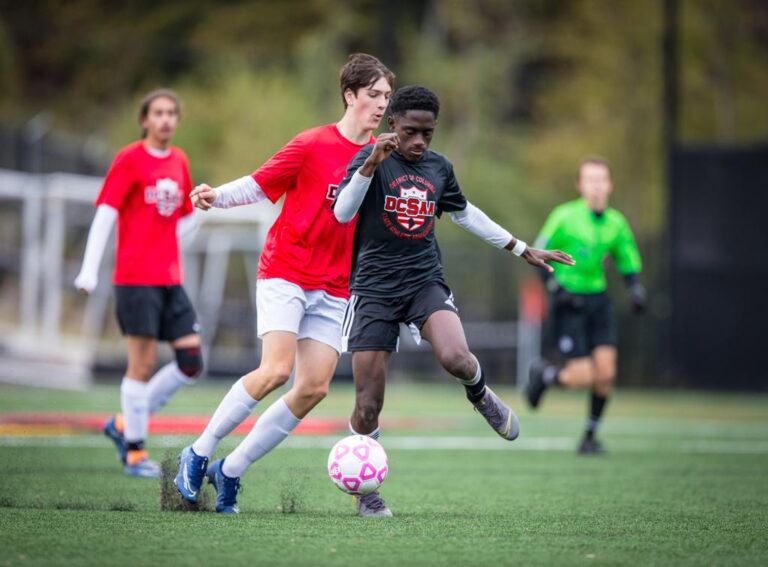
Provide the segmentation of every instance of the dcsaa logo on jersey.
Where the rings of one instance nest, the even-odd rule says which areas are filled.
[[[435,201],[431,201],[427,199],[428,193],[428,189],[420,189],[414,186],[410,187],[404,187],[400,186],[400,197],[388,195],[385,200],[385,211],[396,213],[397,223],[408,231],[414,231],[419,229],[424,225],[427,218],[435,216]]]
[[[176,181],[169,178],[157,179],[155,186],[150,186],[145,188],[145,203],[156,206],[159,214],[165,217],[171,216],[174,212],[182,203],[182,193]]]

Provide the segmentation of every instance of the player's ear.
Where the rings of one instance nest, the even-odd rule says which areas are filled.
[[[344,91],[344,97],[348,107],[352,105],[355,100],[356,96],[355,92],[351,91],[353,90],[349,88]]]
[[[387,118],[387,121],[390,131],[394,131],[395,127],[395,121],[394,117],[391,113]]]

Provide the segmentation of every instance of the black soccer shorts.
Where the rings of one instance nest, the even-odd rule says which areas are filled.
[[[573,294],[573,301],[565,304],[556,305],[552,311],[553,323],[552,327],[555,345],[560,354],[569,359],[589,356],[594,349],[599,346],[616,346],[616,334],[614,320],[613,305],[605,292],[595,294]]]
[[[388,298],[382,298],[352,295],[345,316],[342,329],[343,350],[348,352],[361,351],[383,351],[392,352],[397,350],[399,343],[400,324],[404,323],[420,331],[430,315],[441,310],[448,310],[458,313],[453,301],[453,296],[449,288],[442,282],[434,282],[428,284],[415,293],[407,296]]]
[[[117,319],[123,334],[153,337],[162,341],[173,341],[184,336],[200,332],[196,313],[182,285],[161,286],[115,285]]]

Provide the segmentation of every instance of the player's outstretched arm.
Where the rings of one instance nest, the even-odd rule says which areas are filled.
[[[465,209],[461,211],[451,212],[450,216],[453,221],[466,230],[478,236],[494,246],[512,251],[516,256],[520,256],[530,264],[551,273],[552,269],[547,262],[557,262],[573,266],[575,263],[571,256],[558,250],[552,251],[540,250],[530,247],[524,242],[516,238],[510,233],[487,216],[482,210],[467,202]]]
[[[204,183],[196,186],[190,194],[194,206],[204,211],[214,208],[230,208],[259,202],[267,198],[267,196],[252,176],[248,175],[214,188]]]
[[[111,232],[118,216],[118,210],[108,205],[102,204],[98,206],[89,232],[82,267],[74,282],[75,287],[82,293],[89,294],[97,287],[99,267]]]

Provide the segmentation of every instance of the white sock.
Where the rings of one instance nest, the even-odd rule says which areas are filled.
[[[300,422],[299,418],[295,417],[282,397],[275,402],[261,415],[251,431],[246,437],[224,461],[222,472],[227,476],[232,478],[241,477],[250,465],[265,455],[283,441]]]
[[[177,390],[184,385],[193,384],[194,380],[185,375],[179,368],[175,361],[167,364],[155,373],[148,383],[149,411],[150,415],[155,413],[163,407]]]
[[[257,401],[248,394],[243,383],[244,378],[240,378],[231,388],[220,403],[201,436],[191,446],[197,455],[211,458],[219,442],[245,420],[257,405]]]
[[[473,378],[467,379],[462,379],[455,376],[455,379],[465,386],[471,386],[475,385],[479,382],[482,377],[482,371],[479,362],[475,356],[476,366],[476,373]]]
[[[148,429],[149,408],[148,391],[148,384],[124,376],[121,385],[121,403],[124,425],[124,435],[126,442],[132,443],[144,441],[147,437]]]
[[[367,434],[358,433],[353,427],[350,421],[348,425],[349,432],[353,435],[366,435],[374,439],[374,440],[378,440],[381,434],[381,430],[379,426],[373,431]]]

